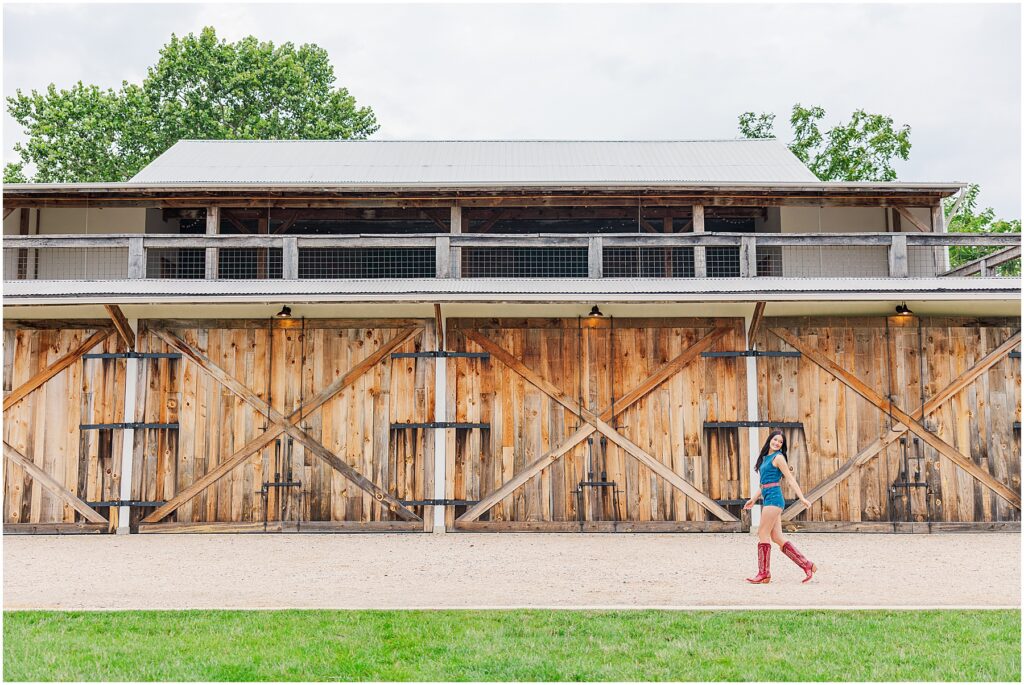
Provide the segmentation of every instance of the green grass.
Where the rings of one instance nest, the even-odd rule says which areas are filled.
[[[1021,615],[1019,611],[545,611],[258,611],[4,612],[4,680],[213,681],[246,680],[418,680],[422,681],[709,680],[888,680],[1019,681],[1021,674]]]

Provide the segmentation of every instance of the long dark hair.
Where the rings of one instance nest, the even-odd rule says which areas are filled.
[[[775,430],[770,433],[761,450],[755,466],[755,471],[759,470],[765,457],[767,456],[770,450],[770,444],[773,438],[777,435],[782,437],[782,445],[779,451],[783,456],[784,458],[788,459],[787,451],[788,447],[785,435],[781,430]]]

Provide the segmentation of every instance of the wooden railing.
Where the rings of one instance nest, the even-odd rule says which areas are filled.
[[[448,234],[327,236],[121,235],[6,236],[3,243],[5,280],[210,279],[478,278],[483,277],[627,278],[878,277],[925,277],[988,274],[993,262],[950,270],[948,246],[1001,247],[999,263],[1019,258],[1020,234],[925,234],[921,233],[789,234],[690,233],[686,234],[530,235],[500,235]]]

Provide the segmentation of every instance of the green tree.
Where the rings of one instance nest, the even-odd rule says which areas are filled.
[[[947,199],[944,203],[948,231],[960,233],[1021,233],[1021,223],[1020,219],[1010,220],[996,219],[994,211],[990,206],[979,212],[977,208],[977,199],[980,189],[976,183],[968,187],[956,215],[951,215],[955,202],[954,198]],[[950,264],[953,268],[1005,248],[994,247],[954,246],[950,248]],[[1020,275],[1021,271],[1020,259],[996,267],[997,273],[1002,276],[1011,276]]]
[[[820,107],[805,108],[796,103],[789,118],[795,138],[788,148],[822,181],[890,181],[896,179],[896,172],[892,165],[896,159],[908,160],[911,147],[909,126],[896,127],[891,117],[868,113],[862,109],[854,111],[849,122],[842,122],[823,132],[820,123],[826,112]],[[739,130],[745,138],[773,138],[775,114],[747,112],[739,115]]]
[[[191,33],[181,38],[173,35],[141,84],[124,83],[117,91],[79,83],[69,90],[59,90],[52,84],[43,92],[22,93],[6,99],[9,113],[27,132],[28,142],[14,145],[21,161],[5,167],[4,181],[27,180],[25,169],[34,166],[34,182],[110,182],[126,180],[180,139],[361,139],[379,129],[372,108],[359,106],[346,89],[335,85],[336,77],[325,50],[315,45],[294,46],[291,42],[276,46],[250,36],[232,44],[218,39],[213,28],[207,27],[197,36]]]

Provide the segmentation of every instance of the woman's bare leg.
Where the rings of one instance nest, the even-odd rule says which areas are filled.
[[[781,509],[779,516],[775,520],[771,533],[771,540],[777,544],[780,549],[788,542],[788,538],[784,536],[781,524]]]
[[[782,509],[774,506],[763,506],[761,512],[761,517],[758,532],[759,543],[768,543],[774,539],[774,530],[777,524],[781,531],[781,525],[780,520]]]

